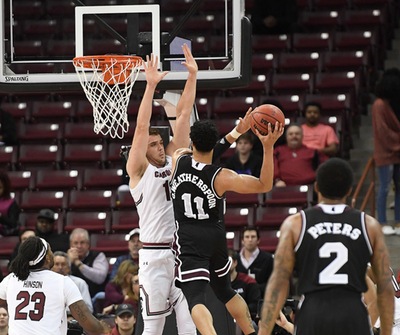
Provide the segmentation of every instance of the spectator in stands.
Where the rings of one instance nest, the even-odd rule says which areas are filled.
[[[319,155],[317,150],[311,149],[305,146],[302,141],[303,135],[301,126],[293,124],[286,129],[286,144],[279,146],[274,149],[274,182],[276,187],[283,187],[289,185],[299,185],[312,184],[315,180],[315,171],[319,164]]]
[[[6,171],[0,171],[0,236],[18,235],[19,221],[20,208],[16,201],[11,195],[11,182],[9,177]]]
[[[288,34],[293,32],[296,30],[298,14],[298,10],[296,0],[284,0],[280,1],[272,0],[254,0],[253,7],[251,11],[251,21],[253,29],[253,34]]]
[[[18,141],[17,138],[17,128],[14,119],[11,114],[5,111],[0,109],[0,145],[5,145],[9,146],[16,145]]]
[[[252,151],[254,142],[254,137],[250,131],[240,135],[236,141],[236,151],[234,155],[226,162],[226,167],[233,170],[239,174],[246,174],[254,176],[258,178],[260,174],[262,163],[262,157],[259,156]]]
[[[20,230],[19,235],[19,243],[17,244],[16,245],[11,256],[9,260],[10,262],[17,256],[19,247],[25,240],[32,236],[34,236],[36,235],[34,229],[24,228]]]
[[[232,288],[236,291],[236,293],[240,294],[247,304],[251,314],[252,320],[256,322],[257,312],[258,303],[261,298],[261,292],[256,280],[245,273],[237,272],[236,268],[238,263],[239,256],[237,252],[232,249],[228,249],[228,254],[232,259],[232,263],[230,269],[230,276]]]
[[[107,277],[109,269],[109,265],[105,253],[90,250],[90,240],[88,231],[81,228],[75,228],[70,235],[70,248],[67,252],[71,262],[71,274],[85,280],[89,286],[89,291],[92,298],[99,292],[103,292],[107,281]]]
[[[387,235],[396,234],[400,235],[400,93],[400,70],[396,68],[385,70],[382,77],[378,82],[375,90],[376,98],[371,108],[374,139],[374,159],[378,170],[379,186],[377,201],[378,220],[382,225],[383,233]],[[390,186],[393,179],[395,198],[394,211],[395,227],[388,224],[386,212],[387,208],[387,198]]]
[[[84,301],[90,311],[93,312],[93,308],[88,285],[84,280],[78,277],[71,275],[71,263],[67,253],[60,251],[54,251],[54,264],[51,270],[62,275],[67,276],[75,283],[79,290],[82,296],[83,301]]]
[[[318,150],[320,159],[321,163],[322,162],[338,153],[338,148],[339,140],[334,130],[331,126],[321,123],[320,119],[322,107],[318,102],[306,102],[304,109],[305,123],[301,125],[303,132],[303,144],[309,148]]]
[[[66,252],[69,248],[69,238],[67,234],[59,234],[55,225],[56,221],[56,214],[53,210],[49,209],[41,209],[37,217],[36,230],[36,235],[46,240],[50,245],[52,250],[58,251],[62,251]]]
[[[8,327],[9,317],[7,309],[4,307],[0,307],[0,335],[8,335]]]
[[[253,226],[246,226],[242,232],[242,248],[240,251],[236,269],[237,272],[244,273],[255,279],[258,284],[262,296],[263,296],[266,284],[272,272],[273,266],[273,256],[271,253],[259,250],[260,236],[258,229]]]
[[[110,280],[113,280],[117,272],[119,267],[123,261],[127,260],[131,260],[136,264],[138,264],[139,252],[139,251],[142,247],[143,246],[141,241],[140,240],[140,230],[139,228],[135,228],[129,232],[129,241],[128,243],[129,253],[118,257],[112,268],[112,270],[110,276]]]
[[[133,306],[129,304],[122,304],[118,306],[115,315],[115,326],[112,330],[111,335],[132,335],[135,333],[136,315],[137,315]]]
[[[131,260],[126,260],[121,263],[118,269],[117,273],[113,280],[107,283],[105,290],[105,295],[104,306],[107,307],[111,305],[115,306],[117,304],[128,303],[137,307],[138,299],[136,295],[133,291],[132,279],[134,275],[138,275],[138,265]]]

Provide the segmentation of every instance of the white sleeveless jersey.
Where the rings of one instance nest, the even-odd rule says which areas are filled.
[[[9,335],[41,335],[45,334],[58,335],[63,335],[67,334],[67,324],[66,307],[82,299],[81,295],[77,287],[68,276],[64,276],[49,270],[42,270],[31,272],[27,279],[23,281],[18,280],[14,274],[10,273],[0,284],[0,299],[7,300],[9,317]]]
[[[130,191],[136,205],[139,217],[140,235],[140,241],[148,243],[168,243],[172,242],[175,229],[173,208],[169,190],[169,183],[172,166],[172,160],[170,156],[166,156],[166,166],[159,168],[149,164],[144,174],[138,184]]]

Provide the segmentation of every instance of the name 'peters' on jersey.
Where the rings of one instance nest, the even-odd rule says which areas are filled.
[[[307,232],[315,239],[322,235],[328,234],[339,235],[343,235],[349,237],[353,240],[357,240],[361,233],[361,229],[355,228],[351,225],[346,223],[332,222],[322,222],[314,225],[308,228]]]
[[[209,187],[197,176],[190,173],[183,173],[177,176],[171,181],[170,186],[171,195],[172,199],[175,199],[175,194],[177,187],[181,184],[185,182],[189,182],[197,186],[203,193],[206,197],[208,202],[208,206],[210,209],[215,207],[216,205],[216,199],[215,195]]]

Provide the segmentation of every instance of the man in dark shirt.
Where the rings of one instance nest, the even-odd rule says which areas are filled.
[[[236,270],[241,273],[245,273],[255,279],[259,286],[261,293],[264,294],[265,287],[273,269],[273,256],[271,253],[260,250],[258,247],[260,240],[259,232],[257,228],[248,226],[243,229],[242,234],[242,247],[238,258],[238,262]]]
[[[53,210],[49,209],[41,209],[37,217],[36,230],[36,235],[46,240],[50,244],[52,251],[61,251],[66,252],[69,248],[69,236],[66,234],[58,234],[57,230],[55,226],[56,220],[56,214]]]

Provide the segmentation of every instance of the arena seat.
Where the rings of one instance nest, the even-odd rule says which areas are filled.
[[[299,95],[313,92],[314,73],[275,73],[271,76],[270,81],[267,85],[267,95],[273,95],[277,97],[282,94],[295,94]]]
[[[0,146],[0,167],[5,170],[12,170],[16,169],[17,159],[18,161],[18,147],[16,146]]]
[[[303,33],[298,32],[292,34],[292,48],[294,52],[316,52],[327,51],[332,49],[332,41],[331,34],[327,32],[323,32]]]
[[[3,236],[2,238],[1,236],[0,251],[0,257],[3,258],[9,258],[13,252],[16,245],[19,241],[19,237],[17,236]]]
[[[320,54],[317,52],[298,52],[296,53],[280,53],[278,57],[275,58],[275,68],[277,72],[282,73],[303,73],[305,72],[310,73],[314,73],[318,71],[320,66]]]
[[[77,143],[64,143],[64,153],[62,159],[62,164],[64,168],[72,169],[76,168],[87,167],[93,167],[99,168],[103,166],[105,161],[105,153],[106,149],[105,145],[101,144]]]
[[[131,230],[139,227],[139,217],[134,205],[129,208],[130,209],[113,210],[111,216],[111,232],[114,233],[123,233],[121,232],[127,233]]]
[[[122,184],[122,178],[123,170],[118,168],[104,169],[100,169],[88,168],[84,170],[82,176],[82,186],[81,184],[82,189],[103,189],[109,187],[115,189]]]
[[[33,178],[33,187],[37,190],[69,190],[76,189],[80,188],[80,171],[76,170],[37,170]]]
[[[109,189],[102,190],[71,190],[69,193],[68,203],[66,207],[69,210],[76,210],[85,211],[96,210],[100,211],[106,208],[111,208],[114,201],[114,197],[113,192]]]
[[[319,11],[301,11],[299,14],[298,24],[304,31],[309,32],[332,32],[341,29],[341,22],[340,20],[341,12],[329,10]]]
[[[20,143],[29,144],[35,143],[50,144],[56,144],[61,137],[62,137],[61,133],[62,133],[60,124],[56,123],[40,123],[34,124],[18,123],[18,137]]]
[[[64,123],[63,134],[62,138],[64,143],[84,143],[82,142],[91,143],[101,143],[105,142],[106,138],[103,134],[96,134],[93,129],[94,129],[94,125],[93,121],[84,122],[82,121],[80,122],[68,122]]]
[[[19,190],[19,191],[31,189],[32,187],[32,181],[34,178],[34,172],[28,171],[9,171],[7,173],[10,179],[11,185],[11,189],[14,190]]]
[[[267,206],[287,206],[300,207],[304,208],[308,207],[311,202],[313,198],[313,185],[291,185],[284,187],[275,187],[269,192],[265,194],[265,199],[263,204]]]
[[[20,206],[22,210],[27,212],[31,212],[35,211],[37,213],[41,209],[46,208],[50,208],[56,212],[60,212],[66,207],[68,196],[68,191],[61,190],[57,190],[49,191],[51,190],[37,191],[33,191],[27,190],[23,191],[21,195]]]
[[[90,235],[91,250],[95,251],[104,252],[107,257],[112,257],[112,256],[116,257],[129,252],[128,245],[126,238],[126,234],[121,234],[117,233],[111,234],[97,234],[95,233]]]
[[[57,169],[61,161],[61,146],[54,144],[55,145],[37,144],[20,144],[19,149],[18,160],[17,165],[19,170],[26,169],[24,170],[35,169]]]
[[[337,10],[346,9],[350,7],[350,1],[352,0],[312,0],[313,4],[313,8],[315,11],[326,10]]]
[[[268,252],[274,253],[278,244],[279,240],[278,235],[278,231],[276,230],[261,230],[260,233],[260,242],[258,246],[261,250]]]
[[[65,220],[64,231],[69,232],[76,228],[82,228],[88,230],[90,233],[95,232],[102,233],[106,233],[110,231],[111,225],[111,213],[108,207],[103,210],[99,211],[89,211],[81,212],[71,211],[67,211],[65,215]]]
[[[290,206],[261,206],[256,209],[256,213],[255,226],[261,229],[278,229],[287,216],[297,213],[302,207]]]

